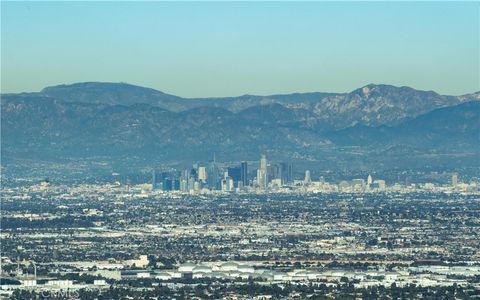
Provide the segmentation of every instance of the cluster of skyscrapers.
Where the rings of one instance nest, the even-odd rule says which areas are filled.
[[[291,163],[269,163],[265,155],[262,155],[259,164],[259,168],[254,172],[249,172],[249,164],[245,161],[239,165],[229,166],[222,166],[217,163],[214,156],[213,160],[206,165],[194,164],[192,168],[184,170],[179,174],[178,172],[157,172],[155,169],[152,174],[152,188],[167,191],[177,190],[186,192],[204,189],[228,191],[241,190],[246,187],[253,187],[263,189],[267,189],[269,182],[279,186],[293,182],[293,169]]]
[[[244,191],[248,192],[269,190],[302,189],[306,191],[349,192],[386,191],[387,187],[385,180],[381,179],[374,179],[370,174],[366,179],[356,178],[349,180],[342,180],[336,184],[326,183],[322,175],[318,181],[313,181],[310,171],[306,170],[303,178],[294,181],[292,163],[272,163],[268,161],[266,155],[262,155],[258,162],[242,162],[238,165],[226,165],[217,163],[215,158],[205,165],[195,164],[190,168],[182,171],[158,172],[154,170],[152,176],[152,189],[155,190],[188,192],[213,191],[233,192]],[[451,187],[468,189],[470,187],[459,183],[457,172],[451,176]],[[421,187],[427,190],[435,189],[434,183],[424,183]],[[402,189],[411,189],[417,185],[406,182]],[[400,190],[400,184],[396,183],[391,188]],[[257,167],[250,170],[249,166]]]

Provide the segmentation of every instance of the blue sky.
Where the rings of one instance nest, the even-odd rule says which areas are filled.
[[[205,3],[173,2],[1,2],[1,92],[37,91],[49,85],[87,81],[125,82],[154,88],[169,93],[186,97],[231,96],[245,94],[266,94],[316,91],[347,92],[369,83],[383,83],[436,91],[443,94],[459,95],[480,90],[480,77],[479,2],[341,2],[337,3],[323,2],[211,2]]]

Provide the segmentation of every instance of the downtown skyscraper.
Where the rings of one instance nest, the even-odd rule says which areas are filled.
[[[267,159],[265,155],[262,155],[260,161],[260,166],[258,170],[257,171],[257,185],[262,188],[267,188],[268,180],[268,173],[267,169],[268,163]]]

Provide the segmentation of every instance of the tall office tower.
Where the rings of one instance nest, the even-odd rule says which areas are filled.
[[[243,182],[241,181],[239,181],[237,187],[240,191],[241,190],[244,188]]]
[[[180,181],[180,191],[184,192],[188,192],[188,180],[184,178],[181,178]]]
[[[226,179],[222,179],[221,181],[220,179],[220,190],[223,191],[227,191],[227,188]]]
[[[214,163],[211,163],[208,170],[207,183],[210,189],[216,189],[217,187],[218,175],[218,171]]]
[[[226,180],[227,191],[231,192],[232,191],[234,190],[234,182],[232,178],[231,177],[227,177]]]
[[[206,168],[202,166],[201,166],[199,167],[198,168],[198,180],[204,182],[206,182],[207,178],[207,175]]]
[[[294,179],[293,174],[293,166],[290,162],[287,167],[287,182],[293,182]]]
[[[367,185],[369,186],[373,183],[373,179],[371,175],[369,174],[367,178]]]
[[[268,164],[267,159],[265,155],[262,155],[260,161],[260,165],[259,172],[257,172],[257,182],[260,187],[265,188],[267,187],[268,183],[268,173],[267,168]]]
[[[173,190],[180,190],[180,180],[178,179],[172,179],[173,186]]]
[[[265,171],[261,169],[258,169],[257,172],[257,178],[256,176],[257,181],[257,185],[262,188],[266,188],[267,186],[267,175]]]
[[[288,183],[287,164],[283,162],[279,164],[279,169],[280,177],[282,185]]]
[[[241,181],[241,167],[229,167],[227,168],[228,176],[232,178],[232,180],[236,183],[240,181]]]
[[[267,169],[267,163],[268,165],[267,159],[265,155],[262,155],[260,161],[260,169],[265,171],[266,173]]]
[[[269,182],[273,180],[278,178],[278,166],[276,165],[268,164],[267,169],[267,181]]]
[[[152,171],[152,190],[155,190],[157,188],[156,183],[156,173],[154,168]]]
[[[451,182],[451,183],[453,187],[457,186],[458,182],[458,175],[459,174],[455,173],[453,175],[452,173]]]
[[[215,160],[215,156],[214,154],[213,160],[210,164],[208,171],[207,183],[211,190],[212,189],[218,189],[219,183],[219,171]]]
[[[241,176],[240,181],[242,182],[243,186],[247,186],[248,184],[248,175],[247,162],[242,162],[241,165]]]
[[[190,191],[194,190],[195,182],[196,184],[196,179],[192,176],[191,175],[188,179],[187,184],[187,188],[188,186],[187,190]]]
[[[311,183],[311,175],[309,170],[307,170],[305,171],[305,175],[304,182],[307,183]]]
[[[198,175],[197,168],[193,167],[195,168],[192,168],[190,172],[190,176],[191,176],[196,179],[198,179]]]
[[[279,163],[278,166],[278,178],[280,178],[283,184],[283,179],[285,175],[284,167],[284,163]]]
[[[165,178],[163,182],[163,190],[166,191],[170,191],[175,190],[175,186],[176,184],[175,179],[167,178]]]
[[[186,179],[190,176],[190,171],[188,169],[184,169],[186,170],[183,170],[181,174],[181,178]]]

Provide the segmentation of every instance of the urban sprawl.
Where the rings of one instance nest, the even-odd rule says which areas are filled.
[[[246,162],[233,167],[220,167],[215,160],[204,166],[198,164],[181,172],[153,170],[150,183],[139,184],[111,183],[64,185],[46,181],[28,185],[2,187],[1,276],[1,296],[14,299],[152,299],[175,298],[206,299],[335,299],[421,298],[434,299],[468,299],[480,296],[480,184],[476,178],[463,182],[453,172],[448,183],[389,183],[368,174],[363,178],[329,183],[325,178],[312,178],[310,171],[305,171],[303,178],[294,178],[291,163],[269,163],[263,155],[257,168],[250,171]]]

